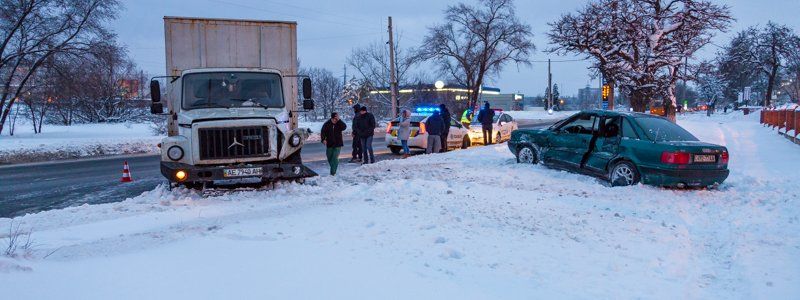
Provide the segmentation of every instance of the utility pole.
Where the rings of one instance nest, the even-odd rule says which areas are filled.
[[[390,87],[391,91],[392,113],[392,118],[393,118],[399,115],[398,110],[399,103],[397,101],[397,87],[395,65],[395,59],[393,37],[392,18],[390,15],[388,18],[389,48],[390,60]]]
[[[552,104],[553,99],[552,98],[553,94],[552,89],[552,80],[551,65],[551,61],[552,60],[548,59],[548,78],[547,99],[547,106],[546,110],[548,110],[552,108],[553,102]]]
[[[343,67],[343,73],[344,71],[343,80],[343,87],[347,85],[347,68],[346,63]]]

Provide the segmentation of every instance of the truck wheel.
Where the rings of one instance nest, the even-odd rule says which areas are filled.
[[[402,150],[402,148],[400,147],[392,146],[394,147],[390,147],[391,152],[396,155],[397,155],[401,154]]]
[[[471,141],[469,137],[467,136],[466,135],[463,139],[461,149],[466,149],[470,147],[471,145]]]
[[[532,146],[527,145],[522,147],[518,150],[516,157],[517,157],[517,163],[533,164],[537,164],[538,163],[538,159],[536,151],[534,150]]]
[[[613,186],[628,186],[637,184],[640,180],[640,175],[636,167],[631,163],[627,161],[620,161],[612,165],[614,166],[610,169],[609,178],[610,184]]]

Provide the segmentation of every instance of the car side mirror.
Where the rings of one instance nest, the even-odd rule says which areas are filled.
[[[160,83],[156,80],[152,80],[150,83],[150,90],[151,98],[152,102],[156,103],[161,101],[161,96]]]
[[[163,114],[163,104],[159,102],[153,102],[150,107],[151,113],[152,114]]]
[[[308,100],[312,99],[312,88],[311,79],[309,78],[304,78],[302,81],[302,87],[303,99]],[[304,108],[305,106],[305,100],[304,102]]]
[[[313,100],[307,99],[305,100],[303,100],[303,109],[306,110],[314,110],[315,106],[315,104]]]

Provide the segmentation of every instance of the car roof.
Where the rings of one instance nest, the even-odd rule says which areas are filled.
[[[584,110],[579,113],[591,113],[596,114],[602,116],[619,116],[642,117],[661,117],[659,116],[655,116],[650,114],[635,112],[622,112],[618,111],[600,110]]]

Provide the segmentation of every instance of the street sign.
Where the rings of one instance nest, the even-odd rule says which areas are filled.
[[[607,101],[603,101],[602,104],[602,109],[604,110],[608,110],[608,101],[606,100]]]

